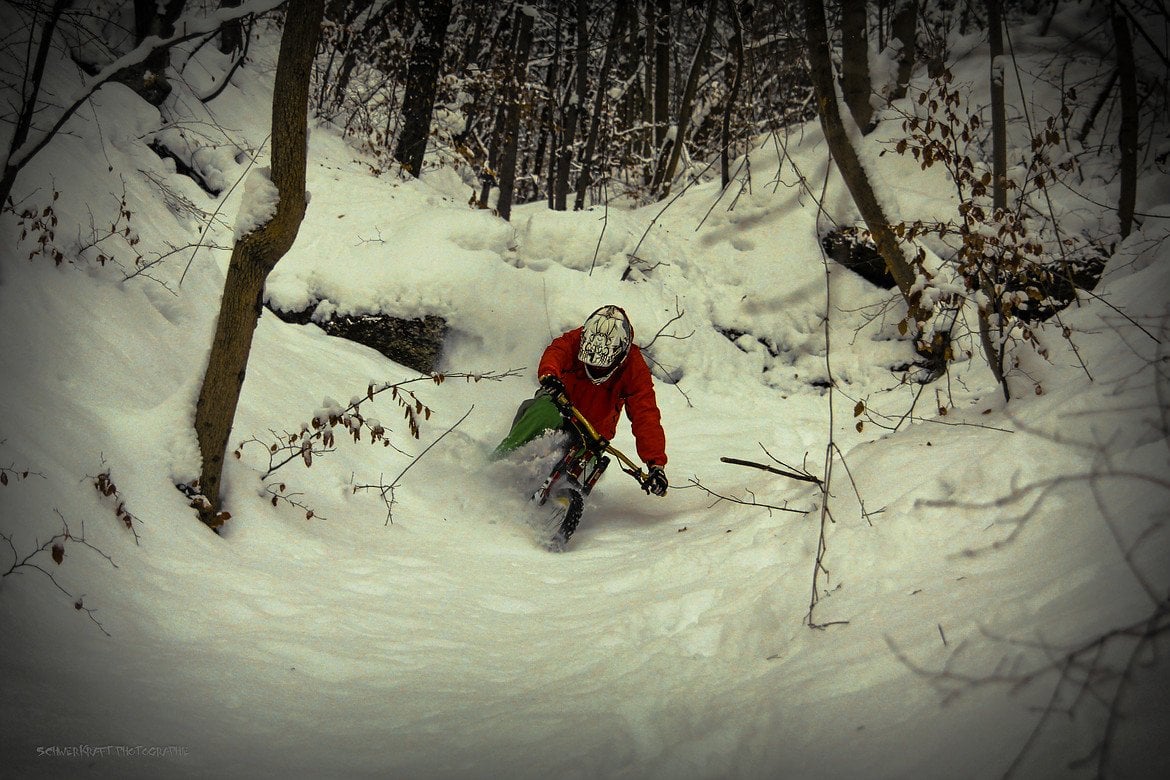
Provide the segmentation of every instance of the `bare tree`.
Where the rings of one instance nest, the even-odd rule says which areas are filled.
[[[1002,0],[987,0],[988,25],[990,61],[990,94],[992,117],[992,187],[993,211],[1001,216],[1007,208],[1007,141],[1004,87],[1005,71],[1003,59]],[[992,337],[991,312],[987,306],[979,306],[977,315],[980,339],[986,358],[997,383],[1001,386],[1006,400],[1010,400],[1010,388],[1004,376],[1003,362],[1004,358],[1003,351]],[[978,284],[988,302],[996,300],[992,277],[999,277],[998,269],[993,267],[990,276],[986,270],[979,270]],[[993,259],[992,266],[998,265]]]
[[[516,48],[513,54],[513,66],[506,90],[506,118],[502,142],[499,191],[497,206],[498,213],[505,220],[509,220],[515,184],[521,114],[524,109],[521,98],[522,90],[527,79],[527,68],[532,44],[534,15],[530,7],[521,7],[516,10],[517,20]]]
[[[990,65],[990,94],[992,114],[993,206],[996,210],[1006,209],[1007,165],[1006,114],[1004,91],[1005,70],[1002,59],[1004,52],[1002,32],[1001,0],[987,0]]]
[[[651,189],[658,194],[659,200],[668,197],[688,130],[700,79],[705,67],[705,62],[710,50],[718,4],[715,0],[711,0],[707,5],[706,17],[702,34],[698,43],[681,99],[677,120],[673,128],[673,139],[668,160],[663,164],[662,158]]]
[[[917,50],[916,42],[917,8],[913,0],[901,0],[895,9],[891,25],[892,38],[900,43],[897,60],[898,66],[896,85],[890,95],[891,100],[903,99],[906,95]]]
[[[231,257],[211,351],[196,408],[195,429],[203,462],[198,486],[203,499],[198,502],[200,520],[217,529],[228,516],[221,509],[221,477],[226,448],[245,375],[255,329],[260,315],[264,283],[271,271],[295,241],[307,204],[305,188],[308,131],[307,110],[310,71],[320,33],[324,0],[290,0],[276,70],[272,111],[272,153],[271,176],[278,198],[273,217],[238,240]]]
[[[21,84],[21,101],[11,141],[3,162],[3,170],[0,176],[0,206],[7,204],[18,173],[35,151],[27,153],[22,157],[20,153],[28,142],[34,117],[37,113],[41,88],[54,33],[69,0],[55,0],[41,24],[40,34],[30,72],[25,62],[25,74]],[[32,21],[34,28],[39,14],[34,14]],[[34,37],[30,31],[30,39]]]
[[[868,3],[861,0],[841,3],[841,29],[842,65],[841,86],[844,99],[856,123],[863,133],[868,133],[871,129],[873,110],[870,102],[871,84],[868,60],[869,49],[868,40]]]
[[[29,20],[29,40],[15,49],[32,51],[31,65],[27,58],[14,64],[7,61],[0,63],[0,70],[16,74],[16,120],[7,148],[0,148],[0,204],[8,205],[16,179],[23,168],[45,148],[68,121],[92,96],[100,87],[142,62],[156,51],[166,49],[180,42],[207,35],[245,16],[268,12],[284,0],[251,0],[237,8],[227,8],[206,17],[186,17],[174,26],[177,31],[166,37],[149,37],[129,52],[103,67],[99,72],[85,78],[64,104],[42,97],[42,82],[48,57],[53,47],[54,34],[70,4],[67,0],[55,0],[40,19],[42,7],[38,4]],[[3,49],[5,61],[12,56],[15,47],[7,43]],[[39,37],[35,31],[40,24]]]
[[[573,69],[574,83],[572,91],[566,90],[565,100],[562,106],[560,135],[554,188],[553,209],[566,211],[573,146],[576,140],[577,129],[583,120],[584,106],[588,84],[587,78],[589,42],[588,29],[588,0],[576,0],[575,11],[576,61]]]
[[[736,0],[726,0],[732,25],[732,47],[735,58],[735,69],[724,109],[721,127],[721,149],[720,153],[721,185],[725,189],[730,182],[731,120],[740,88],[744,69],[745,54],[743,42],[743,26]]]
[[[170,93],[171,89],[166,73],[170,60],[168,48],[160,48],[152,51],[146,58],[127,69],[120,75],[120,80],[153,105],[160,105]],[[134,0],[135,44],[140,45],[153,35],[164,39],[174,34],[175,24],[185,7],[185,0]]]
[[[1120,155],[1120,188],[1118,210],[1119,232],[1122,239],[1126,238],[1132,230],[1136,199],[1138,128],[1138,113],[1137,80],[1132,39],[1128,22],[1118,1],[1114,0],[1112,18],[1121,100],[1121,116],[1118,140]]]
[[[654,140],[655,148],[661,153],[666,140],[669,123],[670,72],[670,58],[672,45],[671,28],[670,24],[672,17],[671,0],[652,0],[654,13],[654,83],[653,106]]]
[[[574,209],[579,210],[584,208],[587,191],[591,183],[591,169],[600,131],[604,99],[609,88],[609,75],[622,34],[625,15],[620,9],[615,8],[603,59],[595,90],[592,114],[590,125],[581,159],[581,169],[578,178]]]
[[[839,111],[822,0],[804,0],[811,75],[815,90],[820,119],[830,151],[890,273],[907,303],[911,318],[921,330],[931,315],[920,304],[920,293],[914,291],[916,275],[912,266],[905,256],[890,223],[878,201],[868,176],[848,137]]]
[[[419,35],[413,50],[407,74],[406,92],[402,108],[404,123],[400,134],[395,157],[411,175],[417,177],[421,175],[438,83],[441,60],[451,13],[451,0],[421,0],[418,4],[419,24]]]

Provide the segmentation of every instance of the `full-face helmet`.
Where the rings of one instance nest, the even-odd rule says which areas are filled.
[[[608,305],[598,309],[589,316],[584,323],[578,357],[584,365],[588,376],[594,384],[601,384],[613,374],[625,359],[629,352],[632,341],[632,327],[626,313],[618,306]]]

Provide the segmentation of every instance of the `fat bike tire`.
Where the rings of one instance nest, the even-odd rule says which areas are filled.
[[[546,542],[546,548],[551,552],[564,552],[570,538],[578,527],[584,508],[584,497],[580,491],[573,489],[563,489],[550,498],[549,502],[553,507],[545,527],[553,532]]]

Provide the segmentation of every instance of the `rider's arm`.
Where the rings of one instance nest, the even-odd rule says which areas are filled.
[[[636,442],[638,455],[646,464],[664,466],[668,463],[665,448],[665,435],[661,423],[661,416],[656,400],[652,377],[639,349],[635,346],[631,351],[626,369],[626,410]]]
[[[561,335],[553,340],[545,350],[538,365],[537,379],[549,376],[562,377],[570,368],[577,351],[580,341],[579,329]]]

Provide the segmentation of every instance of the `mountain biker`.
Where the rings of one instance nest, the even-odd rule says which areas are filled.
[[[535,397],[524,402],[515,417],[511,431],[495,450],[499,457],[551,430],[571,430],[551,399],[562,392],[606,441],[614,437],[622,408],[630,419],[639,457],[647,464],[649,474],[643,484],[645,491],[663,497],[667,491],[665,438],[650,372],[638,346],[633,343],[633,330],[626,312],[617,306],[606,305],[591,313],[582,326],[562,334],[545,349],[538,367],[538,377],[541,387]]]

